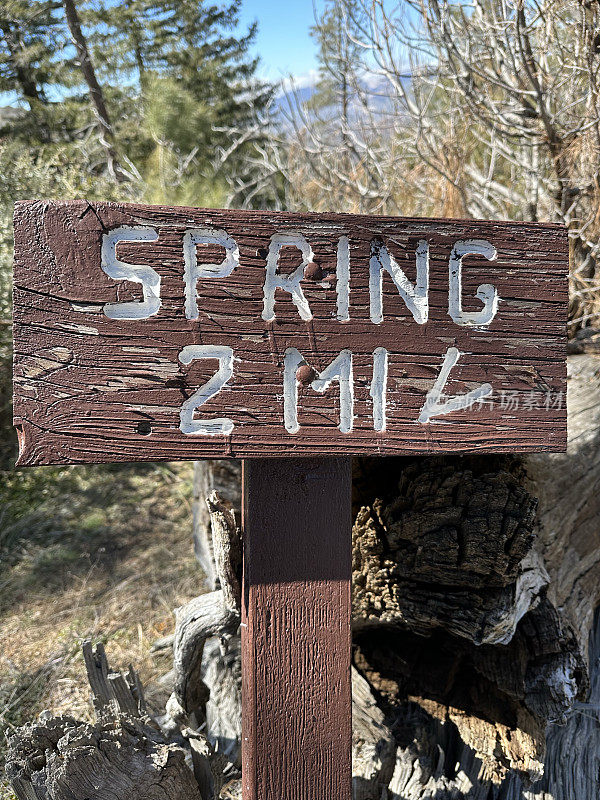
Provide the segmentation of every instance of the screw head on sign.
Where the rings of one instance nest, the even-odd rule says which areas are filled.
[[[305,279],[313,281],[318,281],[322,280],[324,276],[323,271],[320,265],[314,262],[310,262],[304,269],[304,275]]]
[[[310,384],[315,378],[317,373],[314,369],[307,364],[303,364],[298,367],[296,373],[296,377],[297,381],[301,384],[306,385]]]

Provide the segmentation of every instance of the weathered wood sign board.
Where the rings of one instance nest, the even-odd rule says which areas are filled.
[[[445,451],[505,452],[564,449],[566,438],[566,385],[565,360],[568,251],[565,229],[554,225],[206,210],[98,203],[19,202],[15,215],[14,335],[15,339],[15,422],[20,434],[20,465],[197,458],[426,453]]]

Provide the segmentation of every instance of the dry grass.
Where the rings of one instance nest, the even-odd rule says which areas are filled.
[[[165,701],[165,690],[155,681],[170,669],[169,654],[153,657],[149,651],[153,641],[173,631],[173,609],[202,591],[203,577],[193,556],[191,530],[191,464],[156,465],[49,468],[4,476],[0,493],[0,760],[7,733],[47,708],[88,720],[92,715],[80,646],[84,638],[105,642],[111,666],[123,668],[132,662],[149,692],[150,703],[158,707]],[[0,799],[12,798],[11,790],[0,782]]]

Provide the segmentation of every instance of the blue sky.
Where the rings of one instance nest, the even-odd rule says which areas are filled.
[[[309,29],[314,21],[313,0],[283,0],[243,0],[241,10],[241,23],[246,26],[254,20],[258,21],[259,27],[255,51],[261,58],[261,75],[272,80],[277,80],[290,74],[301,77],[307,75],[316,68],[316,47],[309,34]],[[317,11],[323,7],[322,0],[316,0]]]

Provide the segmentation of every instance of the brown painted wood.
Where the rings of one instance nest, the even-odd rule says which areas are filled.
[[[351,460],[330,458],[324,459],[249,460],[243,465],[243,490],[244,572],[242,629],[243,771],[244,800],[351,800],[351,686],[350,682],[351,544]]]
[[[14,296],[15,380],[14,416],[21,440],[20,465],[32,464],[237,457],[426,453],[445,451],[499,452],[564,449],[566,438],[566,322],[568,251],[566,231],[560,226],[519,223],[226,211],[84,202],[39,202],[18,203],[15,216],[15,287]],[[124,263],[151,266],[160,277],[161,306],[153,316],[139,320],[109,318],[104,305],[140,301],[141,284],[110,277],[101,266],[101,248],[107,234],[122,226],[151,227],[157,240],[120,243],[116,254]],[[271,236],[301,232],[314,252],[300,285],[313,318],[303,321],[288,292],[276,289],[273,319],[263,320],[263,288]],[[422,240],[429,246],[429,319],[418,325],[388,273],[383,271],[383,322],[373,323],[370,311],[369,264],[374,243],[382,242],[413,285],[416,277],[416,250]],[[184,233],[195,228],[224,230],[239,248],[239,262],[228,278],[202,277],[196,285],[197,318],[187,318],[184,303]],[[229,435],[184,434],[180,428],[180,408],[217,370],[214,358],[182,363],[180,353],[191,345],[224,345],[234,349],[234,377],[196,412],[194,419],[229,418],[235,426]],[[466,255],[463,267],[463,308],[473,314],[484,306],[475,294],[480,284],[493,284],[499,296],[498,313],[488,325],[460,326],[449,315],[449,259],[456,242],[467,239],[486,240],[496,248],[497,259]],[[454,396],[490,383],[493,392],[484,401],[424,423],[416,421],[451,347],[462,352],[444,390]],[[340,432],[340,388],[336,381],[321,395],[310,384],[344,350],[352,351],[353,391],[352,431]],[[285,352],[295,347],[307,361],[298,371],[298,433],[284,428],[283,380]],[[386,428],[375,431],[372,389],[375,350],[388,350]],[[338,241],[346,235],[349,241],[350,267],[349,321],[338,321]],[[226,252],[222,246],[197,244],[197,262],[220,264]],[[278,272],[287,275],[302,264],[299,249],[284,246]]]

